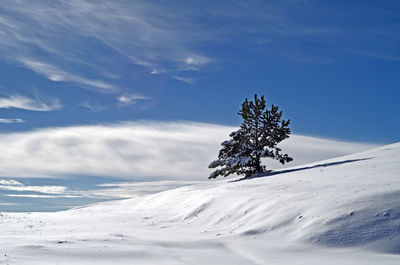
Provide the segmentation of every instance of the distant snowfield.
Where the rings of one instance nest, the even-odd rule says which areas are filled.
[[[1,213],[0,218],[0,264],[177,264],[324,264],[400,264],[400,142],[364,152],[283,170],[270,176],[238,181],[225,179],[187,186],[137,198],[103,203],[54,213]]]

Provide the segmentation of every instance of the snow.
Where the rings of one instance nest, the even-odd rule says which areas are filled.
[[[400,142],[360,153],[282,170],[268,175],[247,180],[233,179],[224,179],[186,186],[162,192],[130,199],[102,203],[54,213],[2,213],[0,217],[0,264],[195,264],[356,264],[400,264]]]

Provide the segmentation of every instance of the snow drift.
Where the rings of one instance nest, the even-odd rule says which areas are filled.
[[[275,172],[267,176],[244,180],[236,179],[226,179],[183,187],[137,198],[103,203],[56,213],[3,213],[0,220],[2,231],[0,238],[0,255],[11,264],[50,264],[128,264],[343,264],[400,264],[400,142],[360,153]]]

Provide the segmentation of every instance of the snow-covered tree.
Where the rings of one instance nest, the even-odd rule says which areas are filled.
[[[271,158],[277,160],[281,163],[284,164],[293,160],[290,156],[281,153],[281,149],[277,147],[278,143],[289,137],[290,133],[289,124],[291,120],[282,120],[282,111],[279,111],[277,106],[272,105],[271,109],[266,109],[266,102],[263,95],[259,99],[256,94],[253,101],[249,101],[245,99],[238,114],[243,118],[243,122],[240,128],[229,135],[230,139],[221,143],[223,147],[219,152],[218,159],[209,164],[209,168],[219,168],[210,174],[209,179],[221,176],[225,177],[231,174],[235,173],[239,175],[243,175],[247,178],[259,173],[266,172],[266,166],[261,164],[261,158]]]

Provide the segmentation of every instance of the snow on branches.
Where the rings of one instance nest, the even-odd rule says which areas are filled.
[[[281,153],[281,149],[277,147],[278,143],[289,137],[290,131],[289,124],[291,120],[282,120],[282,111],[279,111],[278,106],[272,105],[271,109],[266,109],[266,103],[264,97],[258,98],[256,94],[253,101],[249,101],[245,99],[239,112],[238,113],[243,119],[241,127],[229,135],[230,139],[221,143],[222,148],[219,152],[218,159],[209,163],[209,168],[219,168],[210,174],[209,178],[215,178],[219,176],[227,176],[235,173],[239,175],[243,175],[247,178],[260,173],[266,172],[266,167],[261,164],[261,158],[271,158],[277,160],[281,163],[284,164],[293,160],[290,156]]]

